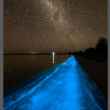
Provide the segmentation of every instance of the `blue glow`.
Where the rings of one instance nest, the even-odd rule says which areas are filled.
[[[44,71],[38,75],[35,76],[26,82],[26,85],[22,87],[23,88],[10,95],[4,98],[4,110],[106,110],[107,108],[107,102],[104,97],[95,84],[91,79],[80,66],[74,56],[71,56],[70,58],[63,63],[58,65],[54,67]]]

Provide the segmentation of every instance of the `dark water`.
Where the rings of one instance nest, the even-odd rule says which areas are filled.
[[[53,59],[52,55],[4,55],[4,79],[3,77],[4,81],[4,90],[7,90],[12,87],[19,84],[20,83],[28,79],[44,70],[49,68],[55,65],[63,62],[69,58],[71,56],[69,55],[55,55],[54,64],[53,63]]]
[[[48,70],[43,72],[38,76],[36,78],[36,76],[29,80],[24,85],[20,85],[20,89],[13,88],[12,91],[13,92],[5,97],[4,98],[4,110],[62,110],[107,110],[107,102],[103,95],[100,91],[96,85],[91,79],[89,75],[81,68],[80,64],[79,64],[74,56],[72,56],[65,62],[54,67]]]

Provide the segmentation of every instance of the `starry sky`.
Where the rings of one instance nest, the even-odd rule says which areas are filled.
[[[72,52],[79,51],[83,51],[87,48],[91,47],[95,47],[97,40],[101,37],[108,37],[107,35],[108,19],[107,15],[108,12],[107,7],[108,5],[107,0],[4,0],[4,11],[3,20],[4,20],[3,31],[4,35],[3,40],[4,53],[35,53],[56,52],[67,52],[71,51]]]

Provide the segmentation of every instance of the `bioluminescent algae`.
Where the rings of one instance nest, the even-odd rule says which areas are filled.
[[[15,92],[6,97],[4,97],[4,110],[107,110],[107,102],[103,95],[100,91],[96,85],[91,79],[89,75],[82,69],[77,61],[74,56],[71,56],[70,58],[63,63],[56,66],[41,73],[32,78],[30,82],[27,81],[27,85],[23,86],[20,90],[17,91],[13,89]]]

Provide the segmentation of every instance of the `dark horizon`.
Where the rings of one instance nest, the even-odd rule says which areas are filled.
[[[2,55],[51,55],[53,54],[48,52],[46,53],[5,53]],[[61,54],[62,55],[69,54],[69,52],[65,53],[67,52],[63,53],[56,53],[58,52],[54,53],[58,55],[59,54],[60,55]]]

